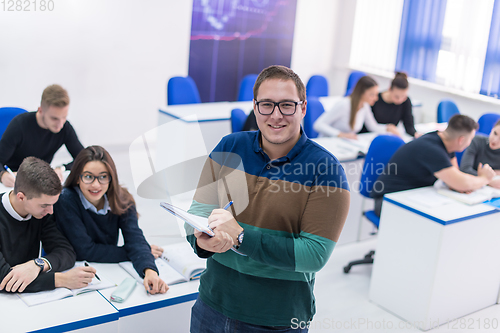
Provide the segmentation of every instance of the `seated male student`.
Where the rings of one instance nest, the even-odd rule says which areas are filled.
[[[433,185],[438,178],[455,190],[461,192],[468,192],[476,190],[488,184],[496,174],[488,164],[478,165],[477,176],[464,173],[459,170],[455,152],[461,152],[470,145],[478,125],[473,119],[464,115],[455,115],[449,121],[446,130],[441,132],[437,131],[426,134],[403,146],[397,150],[388,163],[384,171],[378,178],[373,188],[372,196],[375,200],[375,213],[380,216],[381,208],[384,194]]]
[[[66,119],[68,114],[69,104],[69,97],[67,91],[58,85],[54,84],[46,88],[43,92],[40,106],[36,112],[29,112],[20,114],[13,118],[6,129],[0,141],[0,180],[5,186],[10,187],[14,186],[15,177],[3,169],[4,165],[8,166],[12,171],[17,171],[24,158],[30,156],[35,156],[49,163],[52,161],[54,155],[64,144],[74,159],[83,148],[72,126]],[[63,172],[71,167],[71,162],[70,164],[58,166],[55,170],[61,180]]]
[[[14,190],[0,195],[0,290],[8,292],[34,292],[62,287],[73,289],[85,287],[91,282],[95,274],[95,269],[91,267],[78,267],[63,273],[59,272],[70,268],[74,265],[76,256],[74,251],[67,239],[59,231],[52,216],[53,206],[57,201],[62,189],[61,183],[57,175],[48,163],[34,157],[27,157],[20,165],[15,182]],[[43,257],[39,257],[40,252],[40,241],[47,254]]]

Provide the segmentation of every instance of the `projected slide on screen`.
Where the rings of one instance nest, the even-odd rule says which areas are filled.
[[[265,67],[275,64],[290,66],[297,0],[194,0],[193,5],[189,67],[189,75],[193,78],[197,85],[203,102],[228,101],[237,100],[238,86],[243,76],[250,74],[257,74]]]

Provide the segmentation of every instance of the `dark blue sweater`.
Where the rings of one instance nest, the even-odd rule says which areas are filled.
[[[134,267],[140,276],[144,278],[144,269],[149,268],[158,272],[150,247],[138,225],[138,220],[135,206],[130,207],[127,212],[120,216],[114,214],[110,211],[105,215],[99,215],[85,209],[77,192],[72,188],[64,188],[57,203],[54,207],[54,213],[58,227],[68,239],[75,249],[77,260],[84,260],[95,262],[115,263],[123,261],[132,261]],[[119,229],[123,230],[124,246],[117,246],[119,233]]]

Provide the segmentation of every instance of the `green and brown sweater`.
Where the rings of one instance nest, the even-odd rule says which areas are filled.
[[[198,247],[191,228],[186,225],[187,238],[199,256],[208,258],[206,271],[201,275],[200,297],[207,305],[231,318],[253,324],[267,326],[289,326],[292,320],[311,321],[315,311],[315,301],[313,291],[315,275],[327,262],[339,237],[348,213],[350,196],[347,180],[343,169],[338,160],[322,147],[310,140],[303,134],[292,150],[284,157],[271,161],[260,146],[260,131],[235,133],[224,137],[207,159],[190,210],[193,214],[208,217],[214,209],[222,207],[229,201],[233,199],[232,214],[245,231],[244,239],[239,249],[246,257],[231,251],[213,254]]]

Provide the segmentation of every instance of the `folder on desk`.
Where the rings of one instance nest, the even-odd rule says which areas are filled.
[[[213,237],[215,234],[212,229],[208,225],[208,219],[203,217],[198,216],[187,212],[166,202],[161,202],[160,205],[169,212],[175,216],[180,218],[187,223],[197,230],[206,234]]]

